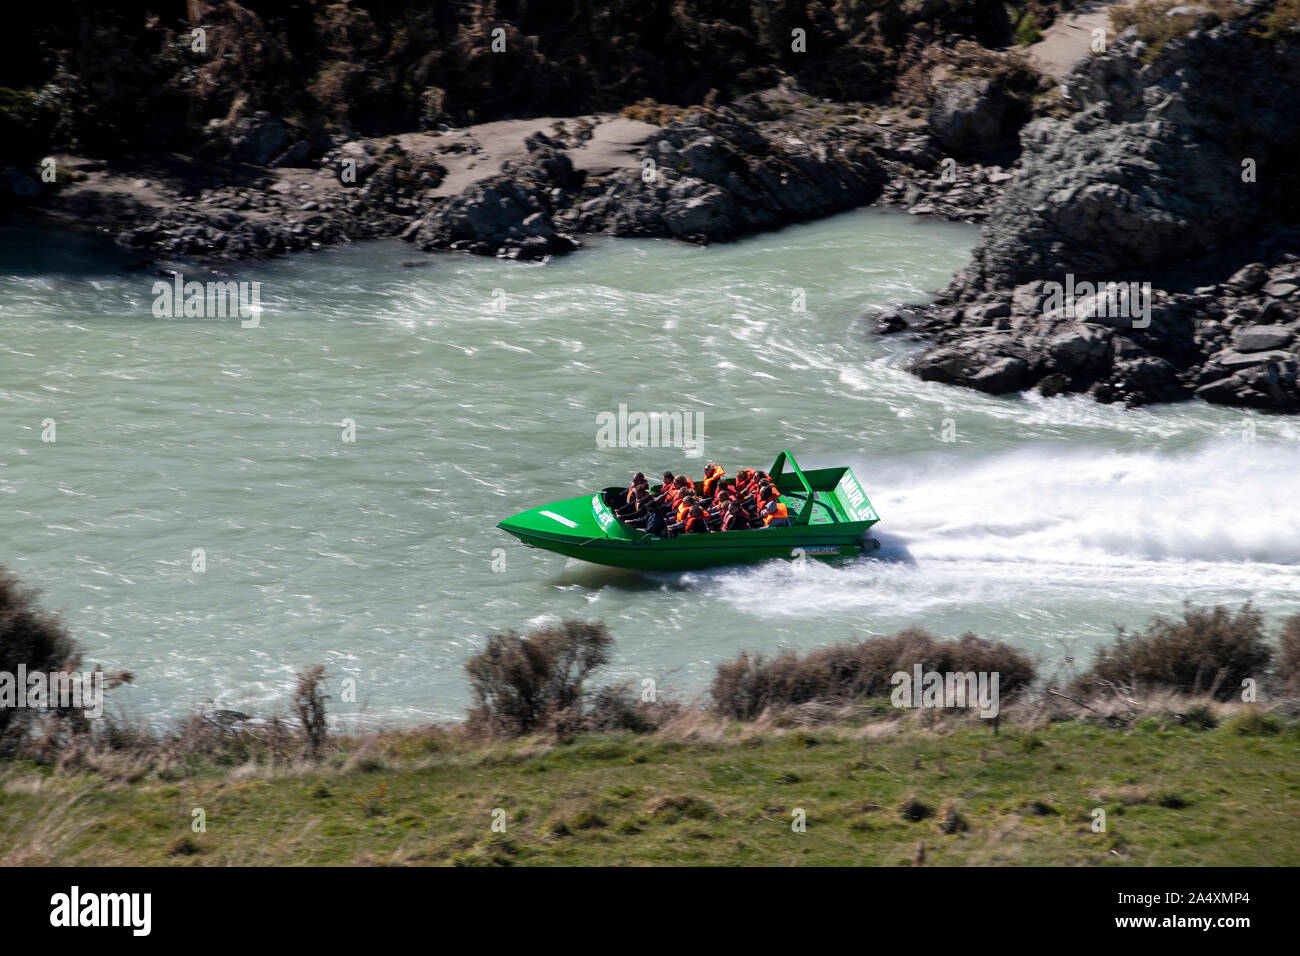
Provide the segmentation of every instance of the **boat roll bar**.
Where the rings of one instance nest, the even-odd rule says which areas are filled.
[[[806,493],[805,501],[793,523],[795,525],[805,525],[809,524],[815,501],[815,494],[813,489],[792,454],[787,450],[783,450],[777,457],[769,473],[774,484],[780,489],[780,482],[785,464],[788,462],[793,472],[803,487]]]

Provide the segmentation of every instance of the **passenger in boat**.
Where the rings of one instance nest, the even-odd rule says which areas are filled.
[[[714,506],[720,510],[728,508],[731,503],[738,503],[738,498],[734,486],[730,485],[721,485],[718,489],[714,497]]]
[[[631,526],[640,528],[650,535],[658,537],[668,536],[668,523],[665,510],[662,506],[651,503],[643,516],[627,523]]]
[[[626,505],[615,512],[617,517],[625,521],[644,516],[646,509],[650,506],[651,500],[647,486],[636,486],[628,492],[628,500]]]
[[[705,477],[700,488],[702,495],[706,498],[711,498],[713,495],[720,480],[725,474],[725,470],[712,461],[706,465],[705,472]]]
[[[679,532],[683,534],[706,533],[710,531],[705,513],[697,502],[690,509],[682,520],[673,525],[669,525],[669,532]]]
[[[699,497],[691,493],[687,493],[680,499],[677,510],[676,519],[679,522],[683,520],[693,507],[700,507],[700,502]]]
[[[659,485],[659,493],[654,496],[655,501],[662,503],[668,498],[668,494],[672,492],[672,483],[678,478],[670,471],[663,472],[663,481]]]
[[[675,507],[676,500],[681,491],[682,486],[677,481],[676,477],[667,478],[661,488],[660,494],[655,497],[656,503],[666,506]]]
[[[633,477],[632,482],[628,488],[622,495],[622,503],[625,505],[630,505],[639,488],[648,491],[649,485],[643,473],[637,472]]]
[[[788,510],[785,504],[778,499],[770,499],[763,507],[761,513],[764,527],[785,527],[790,525]]]
[[[757,502],[759,493],[765,484],[771,484],[770,479],[763,473],[751,470],[751,474],[749,480],[743,489],[740,490],[740,496],[743,501]]]
[[[754,527],[753,523],[740,504],[736,501],[732,501],[728,506],[723,518],[720,530],[724,532],[736,530],[745,530]]]

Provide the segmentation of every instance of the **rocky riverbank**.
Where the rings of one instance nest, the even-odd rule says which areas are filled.
[[[1016,131],[1030,114],[1039,79],[1011,44],[1067,0],[1004,5],[1000,0],[948,0],[906,5],[876,0],[849,8],[819,2],[774,10],[768,3],[734,4],[725,11],[689,0],[655,0],[596,19],[564,5],[512,13],[488,4],[429,3],[269,5],[215,0],[158,13],[136,10],[117,15],[54,4],[25,11],[14,29],[32,38],[0,79],[0,129],[11,164],[0,178],[0,212],[35,212],[99,231],[137,252],[142,263],[184,256],[221,260],[270,256],[355,239],[400,235],[420,247],[532,258],[573,250],[583,234],[654,235],[700,242],[727,239],[879,200],[937,215],[976,220],[985,217],[1003,166],[1014,160]],[[562,110],[567,119],[519,119]]]
[[[876,318],[881,332],[912,331],[934,342],[911,366],[919,377],[994,393],[1083,391],[1102,401],[1142,404],[1198,397],[1214,403],[1283,411],[1300,410],[1297,366],[1300,359],[1300,195],[1294,159],[1300,149],[1300,22],[1276,18],[1283,3],[1257,0],[1247,4],[1159,9],[1159,22],[1140,21],[1125,30],[1107,52],[1085,60],[1065,79],[1063,96],[1074,111],[1066,118],[1037,120],[1022,130],[1021,168],[990,215],[972,261],[933,305],[898,309]]]
[[[997,117],[980,119],[990,100],[978,96],[925,114],[818,101],[787,85],[720,107],[681,110],[655,124],[610,114],[498,122],[369,140],[293,140],[278,119],[262,112],[239,122],[229,133],[230,161],[199,162],[173,155],[114,165],[69,155],[52,157],[63,178],[47,190],[14,169],[9,175],[31,195],[30,209],[59,221],[96,230],[137,253],[143,263],[184,257],[217,261],[267,257],[359,239],[401,237],[423,251],[450,250],[535,260],[579,248],[582,235],[653,236],[703,243],[726,240],[878,201],[949,219],[981,221],[1011,175],[1001,167],[966,159],[971,127],[984,122],[988,148],[1001,144]]]

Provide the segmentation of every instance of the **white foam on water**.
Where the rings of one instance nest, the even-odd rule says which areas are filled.
[[[833,617],[856,608],[922,620],[935,609],[970,610],[1002,606],[1027,613],[1091,603],[1166,603],[1174,610],[1183,599],[1208,603],[1253,599],[1275,612],[1300,606],[1300,500],[1289,491],[1300,468],[1300,447],[1215,440],[1183,453],[1127,452],[1056,446],[1024,447],[983,459],[970,454],[957,462],[938,454],[904,462],[859,462],[854,464],[883,520],[874,532],[884,546],[876,557],[834,564],[775,562],[748,569],[696,575],[692,581],[757,615]],[[779,595],[779,599],[755,603],[755,593]]]

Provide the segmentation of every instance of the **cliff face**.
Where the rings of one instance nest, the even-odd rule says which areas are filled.
[[[1037,120],[1022,130],[1022,169],[991,215],[960,292],[1006,288],[1063,272],[1119,278],[1163,272],[1206,253],[1296,219],[1300,206],[1300,36],[1269,38],[1260,35],[1260,19],[1250,16],[1191,33],[1166,44],[1152,63],[1144,62],[1150,51],[1131,28],[1108,51],[1089,60],[1065,81],[1065,98],[1081,110],[1066,120]],[[1208,14],[1198,19],[1207,25],[1217,19]]]
[[[1101,400],[1139,404],[1198,396],[1214,402],[1282,410],[1300,409],[1296,346],[1300,320],[1300,166],[1300,21],[1279,17],[1291,0],[1251,0],[1225,21],[1204,8],[1178,8],[1185,21],[1154,50],[1136,26],[1125,31],[1109,51],[1084,62],[1065,82],[1065,96],[1079,111],[1064,119],[1034,121],[1022,131],[1022,168],[992,211],[970,265],[941,296],[938,308],[883,317],[881,329],[915,328],[938,341],[912,368],[921,377],[998,393],[1037,388],[1047,392],[1086,391]]]

